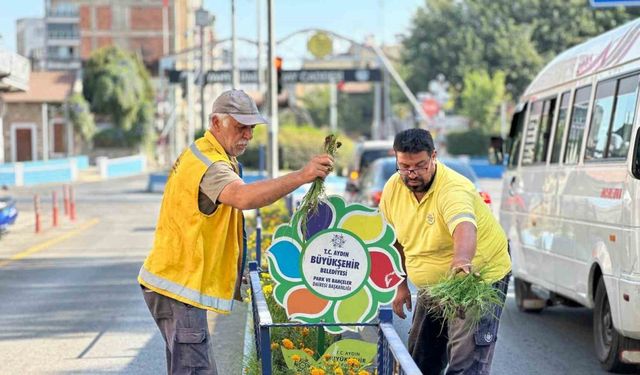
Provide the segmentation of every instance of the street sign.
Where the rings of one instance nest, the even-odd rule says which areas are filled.
[[[427,116],[432,117],[436,116],[438,114],[440,110],[440,106],[438,102],[439,101],[432,97],[427,97],[422,100],[421,104],[424,111]]]
[[[594,7],[613,7],[622,6],[629,7],[640,6],[640,1],[636,0],[590,0],[591,6]]]
[[[282,70],[282,84],[307,83],[371,82],[380,82],[382,75],[380,69],[343,69],[339,70],[323,69],[305,69],[301,70]],[[230,70],[209,70],[206,75],[206,84],[219,83],[232,83],[232,74]],[[256,70],[240,70],[240,83],[258,83],[258,74]],[[186,71],[176,70],[168,70],[169,83],[179,83],[186,79]]]

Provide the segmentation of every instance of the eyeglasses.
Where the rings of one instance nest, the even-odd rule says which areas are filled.
[[[429,169],[431,164],[430,163],[425,167],[421,167],[409,169],[410,168],[396,168],[396,170],[400,175],[405,176],[409,176],[413,172],[416,176],[423,172],[425,172]]]

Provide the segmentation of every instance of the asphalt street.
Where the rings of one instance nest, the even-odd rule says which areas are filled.
[[[0,374],[161,374],[166,372],[163,341],[144,303],[136,277],[142,262],[150,248],[161,196],[144,192],[146,176],[76,185],[78,219],[74,225],[64,216],[61,228],[51,228],[49,191],[59,186],[11,189],[17,199],[21,217],[15,227],[0,239],[0,347]],[[221,374],[240,374],[244,320],[211,314],[209,321],[211,328],[220,339],[215,344]],[[44,232],[36,235],[33,231],[32,195],[35,191],[41,194],[44,218],[43,223]],[[246,316],[246,307],[237,304],[236,316]]]
[[[135,277],[151,245],[161,195],[145,193],[146,176],[101,182],[85,183],[76,186],[78,219],[73,224],[65,217],[60,228],[51,228],[49,195],[54,186],[12,189],[11,193],[17,198],[21,215],[15,227],[0,240],[0,374],[160,374],[165,372],[164,345],[142,299]],[[511,290],[503,316],[492,374],[529,374],[533,375],[602,374],[592,349],[591,311],[583,308],[550,308],[536,315],[517,312]],[[216,356],[221,375],[240,374],[246,313],[246,305],[239,305],[232,316],[210,315],[210,325],[214,332]],[[41,193],[45,231],[37,235],[33,233],[32,195],[35,191]],[[494,209],[499,203],[499,185],[497,181],[486,180],[481,182],[494,198]],[[410,318],[403,321],[394,316],[398,333],[406,339]]]

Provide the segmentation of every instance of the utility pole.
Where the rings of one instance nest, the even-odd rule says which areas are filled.
[[[236,15],[235,8],[236,0],[231,0],[231,16],[232,38],[232,88],[237,89],[239,88],[239,72],[238,67],[237,46],[236,23]]]
[[[262,43],[261,16],[261,0],[256,0],[256,22],[257,34],[256,38],[257,42],[257,74],[258,80],[257,87],[259,93],[264,94],[263,89],[263,82],[262,61],[263,47]],[[264,107],[264,100],[263,105]]]
[[[270,122],[268,142],[268,159],[269,177],[274,178],[278,176],[279,172],[278,141],[278,113],[277,90],[277,81],[275,65],[275,42],[274,11],[273,0],[267,0],[268,26],[268,60],[269,82],[268,89]]]
[[[330,81],[330,132],[336,134],[338,125],[337,95],[337,85],[333,78],[331,78]]]
[[[205,27],[209,24],[210,20],[209,12],[203,8],[199,8],[196,12],[196,24],[200,29],[200,73],[199,77],[200,91],[201,119],[201,127],[203,131],[207,129],[205,99],[205,87],[206,81],[205,58]]]

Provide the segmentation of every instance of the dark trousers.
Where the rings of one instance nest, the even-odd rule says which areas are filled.
[[[465,324],[465,319],[457,319],[448,323],[439,318],[435,318],[428,313],[429,300],[427,294],[420,294],[414,310],[413,320],[408,340],[408,351],[424,375],[441,375],[446,370],[446,375],[486,375],[490,373],[502,308],[501,306],[495,306],[493,312],[482,318],[475,330],[470,331]],[[506,296],[510,274],[492,286],[502,293],[503,303]]]
[[[159,294],[142,286],[144,299],[164,339],[167,364],[167,375],[217,375],[217,371],[212,348],[211,336],[209,332],[207,323],[206,310],[189,305]]]

